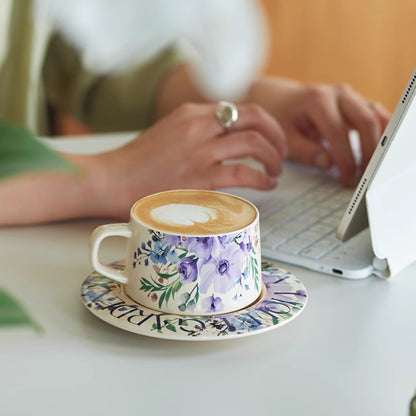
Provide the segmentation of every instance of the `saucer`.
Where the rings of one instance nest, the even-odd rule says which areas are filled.
[[[84,305],[97,317],[114,326],[137,334],[159,338],[174,340],[211,341],[237,338],[259,334],[280,327],[294,319],[303,311],[307,301],[307,294],[304,285],[291,273],[281,269],[274,263],[262,262],[263,291],[259,299],[246,308],[234,312],[209,316],[196,316],[167,313],[154,310],[138,304],[127,295],[123,284],[114,281],[95,272],[88,276],[84,281],[81,288],[81,295]],[[120,261],[113,264],[123,268],[124,261]]]

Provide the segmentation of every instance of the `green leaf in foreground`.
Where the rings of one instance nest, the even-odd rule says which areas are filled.
[[[0,289],[0,330],[6,328],[25,327],[29,327],[34,329],[38,331],[41,329],[37,323],[33,320],[22,305],[15,299],[7,293]]]
[[[38,141],[30,132],[21,127],[0,119],[0,178],[3,177],[36,170],[51,171],[59,170],[74,174],[78,172],[76,167],[57,153]]]
[[[416,393],[415,395],[412,399],[410,405],[410,411],[409,415],[412,416],[416,416]]]

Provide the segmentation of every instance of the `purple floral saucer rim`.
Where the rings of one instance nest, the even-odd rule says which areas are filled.
[[[231,339],[259,334],[282,326],[297,317],[305,308],[307,301],[307,293],[303,284],[293,274],[278,267],[275,263],[267,262],[262,262],[263,291],[259,299],[247,308],[235,312],[210,316],[199,316],[183,315],[161,312],[143,306],[135,302],[126,294],[123,284],[114,281],[95,272],[89,275],[84,281],[81,288],[81,298],[86,308],[99,318],[114,326],[137,334],[159,338],[174,340],[209,341]],[[112,264],[123,268],[123,261]]]

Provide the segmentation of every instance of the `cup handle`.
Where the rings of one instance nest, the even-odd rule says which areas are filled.
[[[90,240],[90,260],[92,265],[95,270],[105,276],[115,280],[121,283],[127,283],[128,279],[124,272],[113,267],[105,265],[100,262],[98,253],[102,241],[106,238],[114,236],[119,236],[131,239],[132,233],[127,223],[118,223],[116,224],[108,224],[97,227],[92,234]]]

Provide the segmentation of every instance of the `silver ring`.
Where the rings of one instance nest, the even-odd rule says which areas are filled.
[[[229,128],[237,121],[239,116],[237,107],[232,103],[224,101],[220,101],[217,105],[215,111],[216,118],[217,118],[224,128]]]

